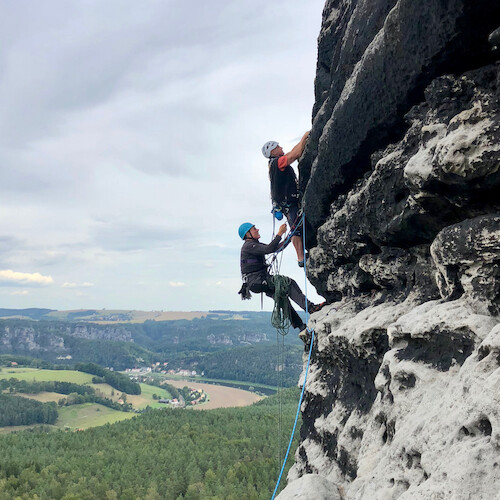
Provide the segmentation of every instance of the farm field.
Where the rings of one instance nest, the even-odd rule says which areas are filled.
[[[85,404],[74,405],[66,407],[58,407],[58,412],[59,416],[55,425],[43,425],[37,424],[21,426],[16,426],[0,427],[0,435],[7,434],[18,431],[33,429],[39,427],[64,430],[75,430],[86,429],[107,424],[111,424],[134,417],[136,413],[118,411],[95,403],[83,403]],[[42,395],[29,396],[42,402],[50,401],[53,399],[44,399]],[[57,394],[57,400],[65,396]],[[21,396],[28,396],[28,395],[21,394]]]
[[[123,412],[95,403],[85,403],[71,406],[58,407],[59,418],[53,428],[70,429],[84,429],[131,418],[136,414],[132,412]],[[14,378],[29,381],[56,381],[76,383],[93,387],[97,393],[116,401],[120,399],[123,393],[113,388],[108,384],[92,384],[93,375],[81,372],[69,370],[48,370],[24,367],[9,368],[0,372],[0,378]],[[141,395],[126,395],[127,402],[131,404],[135,410],[140,410],[149,406],[153,408],[166,407],[153,398],[154,393],[158,398],[171,399],[170,393],[165,389],[141,383]],[[17,395],[42,402],[56,402],[67,397],[67,395],[54,392],[42,392],[35,394],[28,394],[20,393]],[[35,424],[30,426],[24,426],[0,428],[0,433],[6,433],[18,430],[24,430],[37,427]]]
[[[122,420],[129,419],[137,414],[130,412],[123,412],[95,403],[84,403],[75,405],[58,407],[59,416],[56,424],[50,427],[57,429],[77,430],[114,423]],[[117,401],[124,394],[107,384],[92,384],[93,375],[71,370],[48,370],[25,367],[12,367],[0,372],[0,378],[15,378],[28,381],[58,381],[89,385],[102,395]],[[167,380],[172,385],[178,388],[189,387],[193,389],[201,389],[208,395],[209,401],[194,408],[207,410],[218,408],[249,406],[263,398],[254,393],[239,389],[217,385],[202,383],[191,380]],[[158,399],[168,399],[172,397],[168,391],[162,388],[141,383],[141,395],[126,395],[126,401],[132,405],[135,410],[140,410],[149,406],[153,408],[163,408],[167,406],[152,398],[155,393]],[[19,395],[45,403],[50,401],[57,402],[68,395],[51,392],[41,392],[37,394],[27,394],[19,393]],[[0,434],[37,427],[37,425],[0,428]]]
[[[81,372],[69,370],[49,370],[25,367],[18,368],[9,368],[0,372],[0,378],[3,379],[15,378],[20,380],[33,381],[61,381],[82,384],[92,384],[93,375]]]
[[[153,394],[156,394],[159,398],[166,399],[170,399],[171,395],[164,389],[147,385],[148,384],[140,384],[142,393],[141,395],[127,395],[127,402],[131,403],[134,409],[143,409],[149,406],[153,408],[158,408],[165,407],[165,405],[153,399]],[[68,397],[67,395],[51,392],[43,392],[36,394],[25,394],[21,393],[18,395],[42,402],[57,402],[62,398]],[[107,397],[116,402],[120,398],[121,392],[114,390],[114,395],[112,395],[113,391],[113,388],[107,384],[86,384],[93,387]]]
[[[127,402],[131,403],[135,409],[142,409],[148,406],[155,408],[165,407],[165,405],[160,403],[153,399],[153,394],[156,394],[160,398],[169,399],[172,397],[168,391],[162,388],[141,383],[141,395],[127,395]],[[112,399],[115,401],[119,399],[121,392],[114,390],[109,384],[88,384],[90,385],[107,397]]]
[[[42,402],[42,403],[51,402],[57,402],[61,399],[68,396],[59,393],[53,392],[41,392],[36,394],[18,393],[18,395],[24,397]]]
[[[198,406],[193,407],[193,409],[204,410],[219,408],[237,407],[248,406],[264,398],[252,392],[234,388],[185,380],[168,380],[168,382],[175,387],[180,388],[187,386],[193,389],[201,389],[209,396],[209,401]]]
[[[184,375],[168,374],[169,375],[155,373],[153,376],[160,380],[164,380],[168,381],[173,380],[178,380],[187,382],[198,383],[216,384],[225,386],[238,388],[252,392],[259,391],[263,391],[267,396],[275,393],[277,389],[276,385],[271,385],[252,382],[241,381],[226,379],[219,379],[195,376],[197,377],[188,377]]]
[[[74,405],[66,407],[58,408],[59,417],[55,425],[55,428],[76,430],[99,426],[107,424],[111,424],[119,421],[129,419],[136,415],[133,413],[119,411],[94,403],[84,403],[86,404]]]
[[[141,383],[141,395],[131,395],[127,396],[127,401],[131,402],[134,407],[138,409],[142,409],[149,405],[150,407],[155,408],[160,408],[165,407],[165,404],[159,403],[153,399],[153,394],[156,394],[159,398],[166,399],[171,399],[172,397],[168,391],[164,389],[157,387]]]
[[[59,320],[77,319],[79,321],[83,321],[101,324],[130,323],[143,323],[148,320],[161,321],[189,320],[206,317],[209,312],[197,311],[150,311],[128,310],[96,310],[92,311],[84,310],[76,310],[74,311],[53,311],[47,314],[46,318],[51,318]]]
[[[113,388],[108,384],[92,384],[93,375],[81,372],[69,370],[49,370],[29,368],[10,368],[6,371],[0,372],[0,378],[16,378],[20,380],[33,381],[56,381],[69,382],[88,385],[105,396],[116,401],[120,398],[121,392]],[[131,403],[134,409],[142,409],[148,406],[155,408],[165,407],[152,398],[154,393],[160,398],[171,398],[171,395],[165,389],[144,384],[140,384],[141,388],[141,395],[127,395],[127,402]],[[53,401],[56,402],[67,396],[55,393],[42,392],[37,394],[27,395],[24,396],[43,402]]]
[[[151,311],[131,310],[97,309],[59,310],[25,309],[4,309],[0,308],[0,319],[7,319],[40,320],[41,317],[46,320],[61,321],[70,321],[87,322],[99,324],[110,324],[143,323],[146,321],[168,321],[189,320],[207,318],[226,320],[230,319],[235,320],[244,320],[248,319],[242,313],[227,311],[222,312],[204,311]]]

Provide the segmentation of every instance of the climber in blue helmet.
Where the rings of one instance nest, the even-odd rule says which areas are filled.
[[[299,194],[296,174],[291,164],[302,156],[309,134],[307,131],[298,144],[289,152],[286,154],[277,141],[267,141],[262,148],[262,153],[269,161],[269,173],[271,188],[271,196],[273,203],[274,209],[285,214],[291,229],[299,222]],[[298,228],[291,240],[297,253],[298,265],[304,267],[304,251],[300,228]]]
[[[279,245],[282,237],[286,230],[286,224],[282,224],[279,228],[276,237],[267,245],[259,241],[260,237],[259,229],[254,224],[247,222],[240,225],[238,233],[243,242],[241,252],[240,263],[243,285],[239,293],[243,299],[251,299],[250,291],[258,294],[262,292],[273,299],[275,290],[273,277],[270,273],[265,260],[265,255],[275,252]],[[317,312],[324,304],[317,305],[308,301],[295,281],[291,279],[289,293],[289,297],[300,307],[306,311],[306,301],[309,313]],[[298,314],[288,301],[292,326],[303,331],[306,327]]]

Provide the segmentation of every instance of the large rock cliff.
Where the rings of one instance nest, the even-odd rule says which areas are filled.
[[[500,2],[495,0],[327,0],[319,40],[315,106],[309,143],[299,165],[309,237],[308,278],[332,304],[310,318],[315,337],[302,410],[301,440],[285,489],[278,498],[327,499],[500,499],[500,63]]]

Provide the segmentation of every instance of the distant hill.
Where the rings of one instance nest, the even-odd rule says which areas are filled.
[[[13,355],[35,357],[52,363],[71,365],[77,362],[92,362],[119,370],[129,368],[150,366],[154,363],[168,363],[168,369],[176,370],[185,369],[209,373],[212,378],[268,384],[275,384],[277,371],[276,331],[271,324],[269,312],[242,312],[224,311],[203,313],[201,317],[186,319],[127,321],[119,322],[118,320],[100,323],[89,319],[104,311],[87,310],[66,312],[65,319],[55,319],[52,311],[36,320],[18,316],[0,318],[0,355]],[[294,349],[287,352],[283,378],[288,385],[295,384],[300,372],[303,345],[292,331],[285,342]],[[116,310],[106,312],[112,314],[117,314]]]
[[[99,309],[85,309],[61,311],[52,309],[33,308],[21,309],[10,309],[0,308],[0,318],[11,318],[41,320],[53,320],[87,322],[102,324],[127,323],[142,323],[146,321],[164,321],[191,320],[199,318],[210,317],[210,319],[245,319],[246,313],[241,313],[230,311],[151,311],[129,310]]]
[[[47,317],[47,315],[53,312],[57,312],[56,310],[50,309],[33,308],[21,309],[12,309],[0,308],[0,318],[27,318],[37,320]]]

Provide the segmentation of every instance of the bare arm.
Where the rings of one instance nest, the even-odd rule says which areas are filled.
[[[287,158],[287,164],[290,165],[296,160],[300,158],[303,152],[309,135],[309,131],[307,131],[303,136],[299,143],[289,152],[285,155]]]

